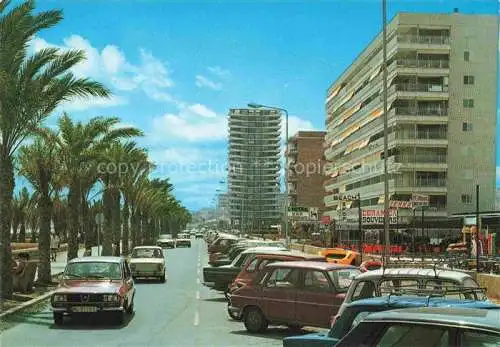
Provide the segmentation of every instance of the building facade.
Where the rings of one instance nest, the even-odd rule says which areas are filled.
[[[289,167],[288,174],[288,180],[290,200],[290,206],[294,206],[312,208],[317,208],[319,212],[324,211],[324,189],[323,184],[325,180],[324,170],[325,164],[323,145],[326,133],[322,131],[300,131],[289,139],[288,152]]]
[[[455,227],[446,222],[449,215],[473,210],[475,206],[475,187],[480,185],[480,210],[490,211],[495,207],[495,174],[498,26],[497,17],[484,15],[399,13],[387,26],[388,144],[389,192],[393,201],[410,201],[415,193],[429,198],[428,206],[417,211],[402,207],[398,208],[395,229],[416,226],[429,229],[442,223],[441,228]],[[379,34],[328,90],[326,100],[326,119],[325,158],[333,164],[327,173],[325,204],[329,215],[340,222],[346,221],[346,228],[358,213],[356,204],[351,201],[339,201],[339,195],[360,196],[362,210],[383,210],[384,182],[383,130],[384,118],[383,101],[382,34]]]
[[[281,115],[280,111],[265,109],[231,109],[229,113],[229,172],[228,176],[229,200],[229,206],[232,223],[245,232],[257,232],[263,229],[268,229],[279,222],[281,218],[281,213],[279,203],[280,143]]]

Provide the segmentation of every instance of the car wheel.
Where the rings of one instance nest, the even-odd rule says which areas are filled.
[[[125,322],[126,313],[126,309],[122,310],[124,311],[117,312],[116,320],[118,325],[123,325]]]
[[[63,313],[59,312],[53,312],[53,317],[55,325],[62,325],[63,323],[64,316]]]
[[[244,323],[245,327],[249,332],[254,333],[258,333],[263,331],[267,328],[268,324],[267,320],[262,313],[261,310],[255,307],[251,307],[246,310],[244,316]]]
[[[166,281],[166,277],[165,272],[160,278],[160,282],[163,283],[167,282]]]
[[[128,314],[133,314],[134,310],[134,298],[132,298],[131,304],[128,306],[127,311]]]
[[[241,313],[240,315],[238,315],[234,313],[229,309],[230,305],[230,303],[228,303],[227,306],[227,310],[228,314],[232,319],[237,321],[241,321],[243,317],[242,317]]]

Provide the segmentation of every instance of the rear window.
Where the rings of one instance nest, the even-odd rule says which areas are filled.
[[[327,254],[326,257],[328,259],[342,259],[346,257],[346,255],[344,254],[340,254],[330,253],[332,254]]]
[[[337,269],[328,271],[329,275],[335,286],[338,290],[343,292],[347,291],[353,280],[357,275],[361,273],[359,269],[353,268],[349,268],[347,269]]]

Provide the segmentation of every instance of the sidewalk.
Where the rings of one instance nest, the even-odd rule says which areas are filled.
[[[62,251],[57,253],[56,260],[55,262],[51,262],[51,272],[52,276],[56,275],[63,272],[67,262],[67,251]],[[78,252],[79,257],[83,256],[85,250],[82,247]],[[92,251],[92,255],[95,256],[97,255],[97,248],[93,247]],[[37,272],[35,276],[35,281],[37,280],[38,276],[38,269]]]

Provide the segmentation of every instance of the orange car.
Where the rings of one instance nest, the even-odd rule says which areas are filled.
[[[328,262],[349,265],[353,265],[358,266],[360,263],[360,255],[358,252],[350,250],[339,248],[330,248],[323,250],[318,253],[326,258]]]

